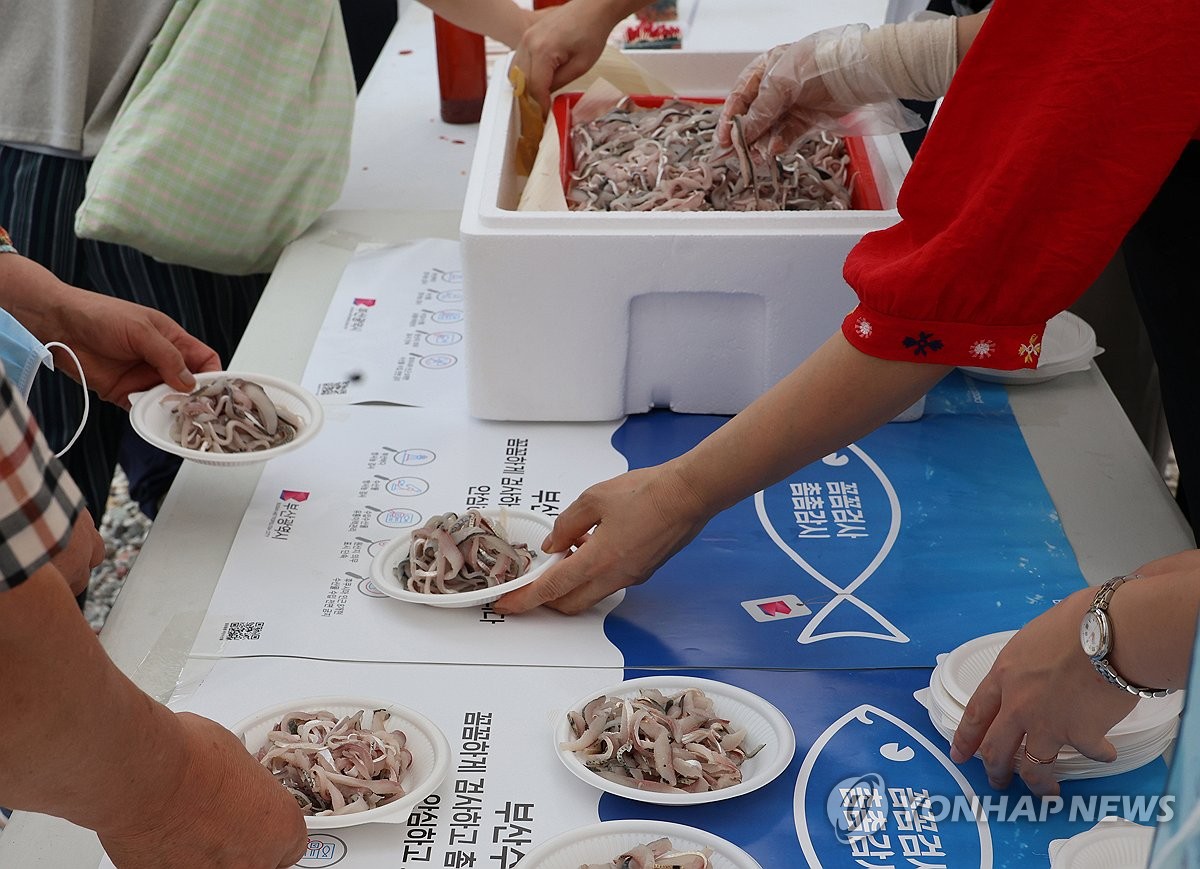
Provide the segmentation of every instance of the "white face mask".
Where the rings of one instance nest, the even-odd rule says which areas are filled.
[[[90,404],[84,373],[77,357],[69,347],[57,341],[44,345],[8,312],[0,307],[0,359],[5,373],[25,400],[28,401],[35,377],[42,365],[53,371],[55,367],[50,347],[58,346],[70,355],[79,371],[83,387],[84,403],[83,416],[78,428],[67,444],[55,457],[61,457],[71,448],[81,433],[87,420]]]

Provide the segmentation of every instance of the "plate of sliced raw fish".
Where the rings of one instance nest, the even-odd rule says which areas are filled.
[[[130,420],[134,429],[143,439],[162,450],[199,463],[218,466],[257,464],[298,448],[316,436],[323,422],[324,412],[317,398],[299,385],[265,374],[226,372],[197,373],[196,387],[190,394],[178,392],[163,384],[143,393],[131,394]]]
[[[326,829],[376,822],[405,824],[413,807],[439,787],[449,771],[452,750],[440,729],[426,717],[406,707],[371,698],[333,696],[299,699],[261,710],[229,728],[300,804],[309,830]]]
[[[619,820],[599,823],[567,832],[535,847],[521,861],[522,869],[652,869],[663,865],[684,869],[761,869],[760,864],[739,847],[709,832],[688,826],[652,820]]]
[[[547,554],[539,547],[553,527],[553,520],[528,510],[504,508],[478,510],[473,508],[460,513],[448,512],[430,517],[422,527],[407,529],[387,543],[374,557],[370,570],[371,581],[384,593],[399,600],[438,607],[480,606],[498,600],[502,595],[533,582],[547,567],[563,558],[562,553]]]
[[[664,675],[628,680],[603,691],[593,691],[569,707],[554,728],[555,747],[565,767],[584,782],[612,794],[639,801],[668,805],[693,805],[737,797],[763,787],[785,770],[795,752],[795,736],[789,721],[776,707],[753,693],[725,683],[692,677]]]

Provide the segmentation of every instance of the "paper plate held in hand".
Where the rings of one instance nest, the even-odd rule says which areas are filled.
[[[493,602],[505,594],[532,583],[550,566],[563,558],[563,553],[546,554],[541,548],[541,544],[553,528],[553,520],[528,510],[504,508],[492,508],[478,511],[512,544],[525,544],[535,556],[528,569],[518,577],[498,585],[455,593],[427,593],[410,590],[397,576],[396,568],[409,554],[414,529],[408,529],[387,543],[372,560],[370,571],[371,580],[381,592],[398,600],[443,608],[478,606]]]
[[[270,375],[221,371],[196,374],[197,389],[222,378],[235,378],[259,384],[273,404],[299,420],[295,436],[290,441],[270,448],[247,452],[218,452],[183,447],[171,434],[175,402],[163,400],[173,396],[185,395],[163,384],[143,393],[131,394],[130,422],[138,435],[155,447],[198,463],[217,466],[246,465],[261,463],[301,447],[316,435],[324,420],[323,410],[316,397],[299,385]]]

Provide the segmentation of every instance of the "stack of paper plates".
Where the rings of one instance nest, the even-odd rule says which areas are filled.
[[[1049,846],[1051,869],[1126,869],[1130,867],[1144,867],[1149,863],[1155,829],[1113,816],[1107,816],[1092,828],[1068,839],[1053,840]]]
[[[1174,739],[1183,705],[1183,691],[1162,698],[1141,700],[1130,714],[1109,732],[1108,737],[1117,750],[1117,759],[1111,763],[1095,762],[1069,746],[1063,746],[1053,771],[1060,780],[1093,778],[1123,773],[1142,766],[1160,756]],[[917,692],[915,696],[928,710],[932,723],[948,741],[952,741],[970,697],[990,670],[1000,651],[1015,631],[987,635],[967,642],[947,655],[940,656],[932,674],[929,688]],[[1014,760],[1014,768],[1019,767],[1019,754]]]

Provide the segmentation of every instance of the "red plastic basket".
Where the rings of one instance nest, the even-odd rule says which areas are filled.
[[[858,176],[850,199],[853,210],[884,210],[865,147],[860,138],[846,137],[845,143],[849,160],[850,172]],[[574,168],[574,153],[570,144],[571,114],[574,106],[583,95],[580,93],[559,94],[553,101],[552,108],[557,125],[560,148],[560,172],[564,193],[569,190],[570,179]],[[677,97],[656,95],[632,95],[631,100],[637,105],[644,108],[656,108]],[[687,97],[683,99],[689,102],[719,105],[724,103],[724,98]]]

